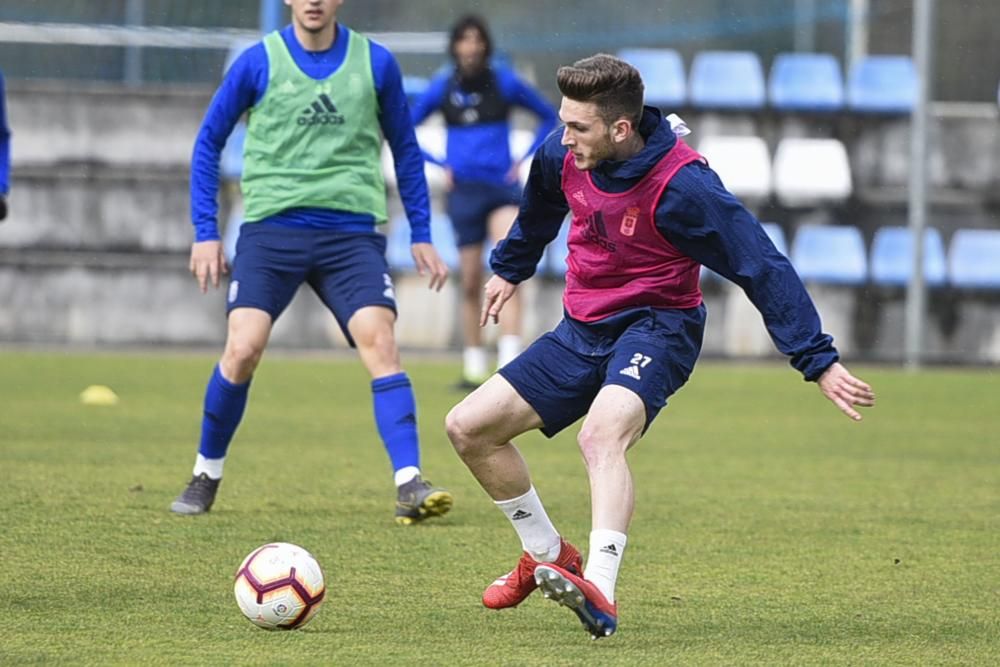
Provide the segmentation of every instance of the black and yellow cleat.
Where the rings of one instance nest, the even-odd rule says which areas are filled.
[[[396,504],[395,517],[396,522],[401,525],[411,525],[423,521],[428,518],[445,515],[453,506],[453,495],[446,490],[434,487],[418,475],[398,488],[398,496]]]

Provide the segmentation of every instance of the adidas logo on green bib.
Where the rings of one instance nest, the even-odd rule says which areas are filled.
[[[339,125],[344,123],[344,116],[339,113],[336,106],[326,93],[322,93],[311,103],[310,107],[306,108],[297,120],[298,124],[303,126],[322,125]]]

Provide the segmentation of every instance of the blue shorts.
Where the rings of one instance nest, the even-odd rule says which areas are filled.
[[[494,210],[511,205],[517,206],[520,202],[520,188],[517,184],[503,185],[469,182],[464,183],[458,182],[448,194],[447,203],[447,212],[455,229],[456,242],[459,247],[470,245],[482,244],[488,236],[488,217]]]
[[[592,324],[587,324],[565,317],[554,330],[542,336],[511,362],[498,371],[541,418],[544,425],[541,430],[548,438],[553,436],[586,414],[600,389],[607,385],[620,385],[635,392],[644,402],[646,413],[645,431],[668,400],[689,378],[700,352],[706,312],[702,306],[684,310],[633,309]]]
[[[335,232],[323,229],[288,227],[261,222],[242,224],[227,299],[227,314],[236,308],[246,307],[264,310],[275,322],[291,301],[300,285],[306,282],[332,312],[351,346],[355,343],[346,328],[350,318],[360,308],[373,305],[382,306],[396,312],[395,296],[385,257],[386,237],[378,232]]]

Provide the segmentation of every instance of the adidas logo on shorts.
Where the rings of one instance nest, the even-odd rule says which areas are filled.
[[[637,380],[641,380],[639,369],[637,366],[629,366],[622,369],[618,374],[624,375],[633,379]]]

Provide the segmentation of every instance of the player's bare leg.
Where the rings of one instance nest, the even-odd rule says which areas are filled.
[[[626,457],[626,451],[640,439],[645,422],[645,407],[639,396],[630,390],[617,385],[605,385],[597,395],[578,435],[578,444],[587,469],[591,487],[592,528],[627,532],[634,506],[634,497],[632,476]]]
[[[519,396],[507,380],[499,375],[494,375],[451,410],[446,419],[446,431],[456,451],[487,493],[495,500],[503,500],[526,494],[531,486],[530,475],[526,464],[518,449],[510,440],[516,436],[542,426],[541,419],[530,405]]]
[[[376,424],[394,469],[394,478],[397,488],[395,519],[400,525],[410,525],[448,512],[453,504],[453,497],[448,491],[434,486],[421,477],[419,465],[419,444],[417,434],[415,401],[409,379],[402,370],[394,333],[395,313],[384,306],[367,306],[355,312],[348,323],[348,329],[356,345],[363,363],[373,379],[372,386]]]
[[[272,325],[271,316],[265,311],[252,308],[237,308],[229,313],[227,338],[220,364],[220,369],[226,380],[235,384],[244,383],[251,378],[262,357],[271,333]]]
[[[482,333],[479,324],[483,279],[482,244],[463,245],[459,250],[461,294],[461,316],[463,343],[463,372],[461,386],[470,390],[480,385],[490,374],[487,354],[482,342]]]
[[[637,394],[621,386],[607,385],[598,393],[580,431],[578,443],[590,477],[592,509],[592,528],[587,564],[582,577],[557,566],[541,566],[536,570],[535,577],[545,596],[572,610],[595,639],[608,636],[616,631],[618,617],[614,594],[615,586],[634,506],[634,493],[632,477],[626,458],[626,451],[639,440],[645,421],[645,406]]]
[[[526,463],[511,439],[522,433],[543,426],[542,420],[528,403],[521,398],[506,379],[497,373],[449,412],[446,421],[446,430],[457,452],[498,507],[508,518],[521,540],[523,552],[515,568],[497,579],[484,590],[483,602],[488,608],[501,609],[516,606],[537,588],[534,576],[535,569],[541,562],[552,562],[578,573],[581,568],[581,558],[578,550],[560,537],[549,518],[532,484]]]
[[[357,310],[348,322],[348,329],[354,341],[362,362],[373,379],[395,374],[401,371],[400,359],[394,333],[395,313],[388,308],[381,306],[369,306]]]
[[[171,511],[178,514],[196,515],[208,512],[213,504],[221,481],[226,451],[242,416],[250,380],[263,355],[272,327],[271,317],[267,312],[252,308],[236,308],[229,313],[226,344],[220,361],[206,393],[206,405],[202,428],[202,438],[191,481],[171,505]]]
[[[520,294],[516,293],[505,305],[499,323],[501,332],[498,344],[497,367],[501,368],[515,358],[522,350],[522,306]],[[491,212],[488,222],[489,233],[494,245],[506,236],[518,212],[517,206],[505,206]]]

